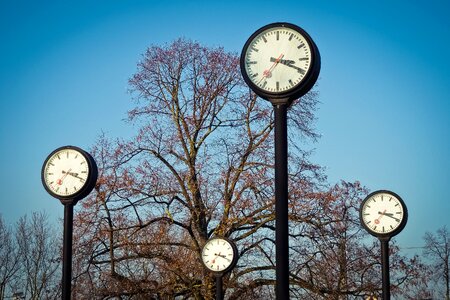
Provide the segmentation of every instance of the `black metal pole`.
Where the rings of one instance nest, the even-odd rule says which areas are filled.
[[[385,300],[390,300],[390,288],[389,267],[389,249],[388,242],[389,244],[389,239],[380,239],[381,245],[381,250],[382,272],[382,299]]]
[[[275,191],[276,235],[276,299],[281,300],[289,299],[289,252],[288,229],[288,164],[287,119],[287,112],[288,104],[279,104],[274,106],[275,126]]]
[[[62,300],[71,300],[71,288],[72,266],[72,247],[73,225],[73,211],[74,203],[64,203],[64,224],[63,247],[63,257],[62,280]]]
[[[216,300],[222,300],[224,299],[223,288],[223,281],[222,276],[216,276]]]

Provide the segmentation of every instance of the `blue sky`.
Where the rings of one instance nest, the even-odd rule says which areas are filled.
[[[63,145],[73,145],[89,149],[102,132],[119,137],[133,133],[123,120],[132,105],[126,82],[136,69],[136,64],[148,45],[169,43],[179,37],[185,37],[209,46],[223,46],[226,50],[239,53],[248,37],[257,29],[271,22],[291,22],[304,28],[314,39],[321,53],[322,65],[318,88],[321,103],[317,116],[316,130],[323,135],[315,147],[314,161],[326,167],[330,184],[340,180],[359,181],[370,189],[389,189],[400,195],[407,204],[410,216],[407,226],[397,239],[403,248],[421,246],[424,233],[449,224],[450,201],[447,190],[450,180],[450,100],[450,21],[448,17],[450,2],[446,0],[410,1],[169,1],[35,1],[0,0],[0,157],[1,161],[0,182],[2,193],[0,197],[0,213],[10,224],[23,215],[44,209],[54,221],[63,215],[63,205],[46,193],[40,181],[40,173],[43,161],[52,150]]]

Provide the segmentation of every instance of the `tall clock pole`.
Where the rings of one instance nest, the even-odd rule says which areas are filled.
[[[287,130],[287,104],[274,105],[275,129],[275,191],[276,237],[276,299],[289,299],[289,255],[288,204],[288,153]]]
[[[72,250],[73,228],[73,215],[74,203],[70,202],[64,204],[64,220],[63,243],[63,250],[62,283],[62,299],[70,299],[71,293],[71,286],[72,264]]]
[[[380,238],[381,247],[382,277],[382,299],[385,300],[390,300],[390,281],[389,260],[389,238]]]
[[[389,262],[389,242],[391,238],[401,232],[404,228],[407,222],[408,216],[408,210],[402,198],[394,192],[386,190],[381,190],[370,193],[363,201],[360,207],[360,221],[363,228],[369,233],[379,239],[381,246],[382,286],[382,300],[390,300],[390,285]]]
[[[62,280],[62,300],[71,300],[72,259],[73,218],[73,209],[77,202],[87,196],[95,186],[98,175],[98,171],[96,163],[94,159],[90,154],[79,148],[74,146],[64,146],[53,151],[46,159],[42,167],[41,176],[42,182],[47,192],[52,196],[60,200],[64,207],[63,253]]]
[[[289,299],[289,238],[288,215],[288,151],[287,128],[287,110],[294,100],[303,96],[312,88],[318,77],[320,70],[320,55],[317,47],[311,38],[302,28],[290,23],[272,23],[261,28],[251,35],[245,44],[241,54],[240,63],[242,75],[245,81],[258,96],[271,102],[274,108],[275,128],[275,220],[276,226],[275,232],[276,238],[276,284],[275,289],[276,299],[283,300]]]

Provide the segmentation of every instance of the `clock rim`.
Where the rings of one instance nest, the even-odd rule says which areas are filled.
[[[95,161],[91,155],[87,152],[79,147],[69,145],[59,147],[51,152],[47,157],[44,162],[42,166],[41,173],[41,180],[43,185],[45,189],[51,196],[60,200],[63,204],[75,202],[87,196],[92,190],[95,186],[97,180],[98,174],[98,169]],[[63,151],[68,149],[73,150],[79,153],[84,157],[87,162],[88,166],[88,175],[84,184],[78,191],[70,195],[59,195],[54,192],[49,188],[45,179],[45,171],[47,163],[56,153]]]
[[[408,217],[408,211],[405,203],[401,197],[396,193],[389,190],[376,190],[367,195],[361,203],[359,213],[360,222],[363,227],[367,232],[376,237],[380,239],[384,239],[388,238],[389,239],[397,235],[403,230],[406,225]],[[381,233],[374,231],[364,222],[363,215],[363,209],[366,202],[376,194],[389,194],[395,197],[399,202],[402,207],[403,211],[403,216],[401,221],[399,225],[395,229],[390,232],[386,233]]]
[[[208,239],[204,245],[203,246],[201,250],[200,257],[201,255],[201,261],[203,265],[208,271],[220,276],[232,270],[236,264],[238,259],[238,252],[237,247],[233,240],[230,239],[226,237],[220,236],[215,236],[215,237]],[[220,271],[214,270],[209,268],[207,264],[205,262],[203,258],[203,251],[205,247],[208,243],[213,241],[214,240],[223,240],[227,242],[232,248],[233,252],[233,258],[229,265],[224,269]]]
[[[275,22],[264,26],[255,31],[247,40],[241,52],[240,63],[241,73],[245,82],[250,88],[255,93],[262,98],[270,101],[275,104],[286,103],[290,103],[306,94],[314,85],[318,78],[320,71],[321,62],[319,50],[309,34],[303,29],[295,24],[284,22]],[[285,91],[279,92],[268,92],[258,87],[250,78],[247,73],[245,66],[245,59],[247,50],[252,41],[263,31],[277,27],[286,27],[296,31],[303,36],[308,44],[311,51],[311,65],[304,77],[297,85]]]

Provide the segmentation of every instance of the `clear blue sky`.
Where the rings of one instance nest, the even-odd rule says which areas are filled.
[[[134,72],[141,55],[149,45],[168,43],[179,37],[186,37],[210,46],[220,46],[239,54],[247,38],[261,26],[278,21],[290,22],[301,26],[312,36],[321,52],[322,64],[319,86],[321,104],[317,116],[317,131],[324,136],[316,145],[315,161],[326,167],[330,182],[359,180],[370,189],[390,189],[402,196],[410,211],[409,223],[397,239],[402,247],[420,246],[425,231],[433,231],[444,225],[450,226],[450,200],[448,189],[450,182],[450,17],[450,4],[449,0],[407,1],[192,1],[53,1],[34,1],[0,0],[0,137],[1,181],[0,212],[8,222],[14,222],[22,215],[35,211],[45,210],[55,220],[62,216],[63,206],[44,191],[40,178],[41,166],[47,155],[57,147],[70,144],[89,149],[103,131],[117,137],[130,135],[130,129],[122,120],[132,105],[127,90],[127,80]]]

